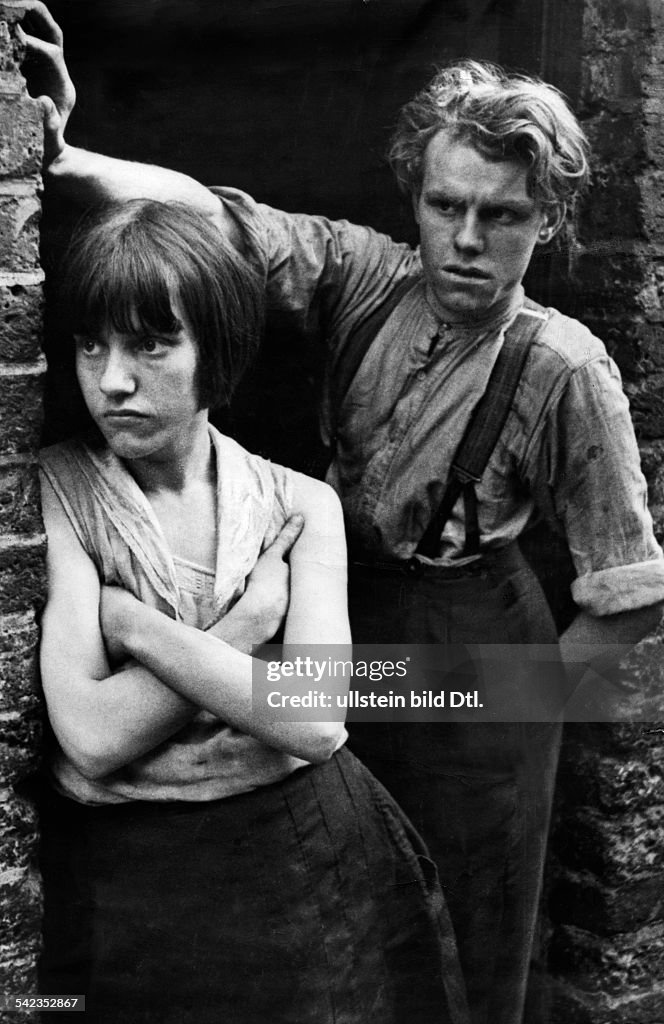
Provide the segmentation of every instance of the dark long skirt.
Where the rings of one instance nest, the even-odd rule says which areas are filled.
[[[414,829],[384,789],[348,751],[342,750],[324,765],[302,768],[282,783],[213,803],[135,803],[89,808],[54,794],[42,801],[42,867],[46,893],[45,949],[41,964],[41,993],[85,994],[88,1024],[370,1024],[463,1024],[465,999],[451,929],[433,865]],[[52,1020],[64,1024],[67,1015],[59,1013]]]
[[[351,748],[387,787],[420,832],[436,864],[455,929],[473,1024],[521,1024],[538,908],[561,730],[558,722],[505,722],[458,723],[434,722],[357,724],[349,728]],[[488,644],[555,644],[558,637],[539,583],[514,547],[488,557],[466,572],[424,567],[419,570],[356,566],[350,577],[350,614],[354,640],[359,643]],[[547,682],[562,693],[566,685],[561,665],[552,664]],[[505,678],[505,686],[528,685],[528,677],[519,678],[516,671]]]

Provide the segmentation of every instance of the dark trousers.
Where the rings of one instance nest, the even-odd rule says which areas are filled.
[[[555,722],[445,722],[351,724],[349,745],[394,796],[423,837],[438,868],[456,934],[473,1024],[521,1024],[536,921],[560,738],[560,726]],[[430,567],[415,571],[354,565],[349,590],[353,640],[358,643],[463,644],[554,644],[557,638],[549,610],[536,579],[514,548],[485,558],[464,575]],[[562,680],[562,667],[553,670]]]

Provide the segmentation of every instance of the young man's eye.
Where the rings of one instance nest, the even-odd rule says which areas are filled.
[[[516,215],[514,211],[508,208],[498,207],[488,210],[488,219],[499,225],[505,225],[513,223],[516,219]]]

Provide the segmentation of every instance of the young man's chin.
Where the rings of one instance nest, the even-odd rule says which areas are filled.
[[[486,288],[476,285],[465,285],[460,288],[447,289],[436,296],[442,312],[449,314],[451,320],[476,319],[485,316],[495,303],[495,296],[492,291],[488,292]]]

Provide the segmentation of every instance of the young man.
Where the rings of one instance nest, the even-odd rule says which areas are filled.
[[[329,351],[322,421],[334,448],[328,477],[343,501],[354,570],[350,592],[354,640],[364,642],[524,644],[555,642],[555,629],[538,585],[518,552],[517,540],[537,515],[567,540],[577,571],[571,592],[579,612],[560,640],[562,660],[575,644],[632,645],[657,624],[664,595],[664,559],[652,531],[638,452],[617,369],[598,340],[576,321],[526,301],[521,283],[534,249],[553,240],[587,177],[586,143],[577,121],[555,88],[469,61],[444,69],[402,112],[390,154],[400,182],[411,196],[421,244],[416,251],[363,227],[270,209],[229,188],[209,192],[183,175],[112,160],[65,146],[62,134],[74,98],[62,57],[61,35],[41,4],[27,0],[43,40],[28,35],[28,49],[52,78],[44,98],[49,183],[84,203],[142,196],[190,201],[213,216],[222,231],[262,269],[268,306],[309,336],[324,335]],[[424,723],[356,730],[355,747],[419,826],[437,862],[456,928],[474,1024],[518,1024],[522,1020],[560,732],[554,723],[448,725]],[[483,472],[453,471],[462,439],[494,369],[517,386]]]

